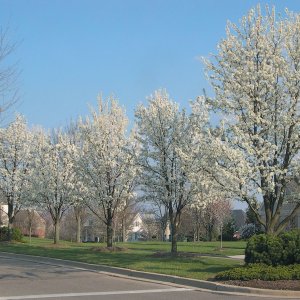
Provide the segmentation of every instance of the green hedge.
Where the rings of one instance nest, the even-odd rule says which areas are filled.
[[[253,280],[253,279],[274,281],[277,280],[300,280],[300,265],[298,264],[286,266],[276,266],[276,267],[268,265],[262,264],[250,264],[243,267],[240,267],[218,273],[215,278],[219,280]]]
[[[288,265],[298,263],[300,263],[300,230],[294,230],[292,231],[286,232],[278,236],[274,236],[270,235],[262,234],[251,237],[248,242],[245,251],[245,261],[247,264],[254,263],[261,263],[274,266],[281,265]]]
[[[300,230],[291,230],[293,231],[286,232],[282,234],[279,236],[281,239],[283,247],[282,257],[282,261],[286,264],[288,265],[289,264],[300,263]]]
[[[11,228],[10,231],[11,236],[11,240],[18,241],[22,241],[23,237],[22,233],[21,233],[20,229],[15,227],[16,228]],[[8,241],[8,227],[0,227],[0,241]]]

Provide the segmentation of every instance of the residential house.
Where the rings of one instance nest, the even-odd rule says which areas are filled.
[[[6,205],[0,204],[0,227],[5,226],[9,225],[8,224],[8,205]]]
[[[137,213],[133,219],[131,226],[128,229],[126,233],[126,241],[134,241],[145,240],[146,238],[146,229],[143,222],[142,215],[139,213]]]
[[[246,223],[246,214],[244,210],[240,209],[235,209],[231,211],[231,214],[234,221],[234,225],[235,225],[237,231],[239,231],[241,227],[243,227]]]
[[[36,210],[30,209],[23,209],[25,210],[20,210],[16,215],[14,222],[14,226],[19,228],[21,231],[23,235],[28,236],[30,235],[30,230],[31,232],[31,236],[42,238],[45,238],[46,226],[46,222],[40,215]]]

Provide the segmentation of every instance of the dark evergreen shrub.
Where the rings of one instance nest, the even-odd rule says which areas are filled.
[[[298,229],[294,230],[283,233],[279,236],[282,242],[283,247],[282,258],[282,264],[288,265],[291,264],[300,263],[300,230]]]
[[[10,229],[10,234],[11,240],[18,241],[22,241],[23,237],[22,233],[21,233],[20,229],[15,227]],[[9,228],[5,226],[4,227],[0,227],[0,241],[8,241],[9,239]]]
[[[215,278],[219,280],[255,280],[253,279],[262,280],[268,280],[272,281],[279,280],[300,280],[300,265],[298,264],[286,266],[271,266],[263,264],[250,264],[245,266],[231,269],[231,270],[221,272],[217,274]]]
[[[277,265],[282,264],[282,258],[283,248],[282,241],[279,237],[265,234],[259,234],[261,235],[256,235],[250,238],[247,244],[245,252],[245,261],[247,264],[254,263],[263,263],[263,264],[276,266]]]
[[[278,265],[285,265],[300,264],[300,229],[294,230],[283,233],[278,236],[274,236],[263,234],[257,235],[250,238],[247,244],[245,252],[245,262],[249,264],[250,263],[262,263],[275,266]]]

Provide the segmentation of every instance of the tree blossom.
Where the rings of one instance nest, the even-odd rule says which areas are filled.
[[[180,227],[182,211],[186,206],[191,204],[194,199],[194,196],[199,190],[201,174],[199,160],[201,163],[204,137],[203,132],[199,131],[200,118],[198,118],[197,129],[194,125],[194,120],[192,116],[187,115],[184,110],[179,110],[178,105],[169,99],[169,97],[165,91],[157,91],[149,98],[147,107],[141,105],[136,109],[137,129],[137,139],[141,145],[140,155],[137,159],[138,164],[141,168],[140,181],[146,198],[158,200],[167,210],[171,227],[172,244],[171,253],[176,255],[177,251],[177,244],[178,228]],[[203,125],[207,121],[202,119]]]
[[[31,178],[31,193],[32,201],[37,205],[48,210],[51,216],[55,230],[54,243],[59,243],[59,238],[60,222],[66,210],[72,205],[74,185],[76,181],[74,166],[74,162],[72,154],[72,145],[70,144],[66,135],[59,131],[55,132],[51,134],[47,134],[42,131],[35,132],[34,148],[35,158],[33,162],[34,171]]]
[[[17,115],[15,120],[6,128],[0,128],[0,186],[1,194],[5,202],[8,206],[8,215],[9,225],[12,225],[16,215],[23,205],[26,198],[28,187],[28,181],[30,174],[30,168],[31,150],[30,146],[32,141],[32,136],[23,117],[19,115]]]
[[[112,247],[113,229],[113,220],[115,215],[130,198],[134,197],[134,190],[136,179],[136,168],[133,157],[131,153],[137,151],[136,142],[133,141],[131,135],[127,135],[128,120],[123,110],[118,104],[116,100],[112,98],[106,101],[99,98],[97,110],[91,109],[91,116],[79,122],[79,128],[83,145],[82,152],[78,160],[78,167],[79,176],[83,179],[85,184],[88,188],[87,199],[87,204],[90,209],[98,218],[104,222],[107,228],[107,246]]]
[[[299,137],[300,121],[299,101],[300,97],[300,74],[299,70],[300,62],[300,15],[288,12],[285,19],[276,19],[275,10],[269,11],[263,17],[259,5],[242,18],[239,25],[228,23],[226,38],[218,44],[218,54],[210,61],[206,61],[208,74],[215,92],[215,99],[210,99],[212,106],[222,119],[221,128],[212,143],[214,151],[211,161],[215,161],[211,169],[217,182],[239,199],[246,202],[269,234],[277,234],[283,230],[300,208],[299,195],[289,200],[295,203],[294,208],[288,216],[282,219],[281,214],[283,204],[287,200],[286,191],[290,181],[299,176],[299,153],[300,141]],[[253,204],[262,200],[264,208],[264,216],[260,215],[257,209]]]

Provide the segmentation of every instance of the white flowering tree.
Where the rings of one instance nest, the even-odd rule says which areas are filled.
[[[258,6],[241,19],[239,25],[229,23],[227,27],[227,37],[218,44],[218,52],[210,61],[206,61],[208,71],[216,97],[211,102],[215,111],[220,113],[223,120],[219,135],[214,144],[214,151],[218,158],[216,163],[211,169],[217,181],[239,199],[246,202],[268,234],[279,234],[300,209],[300,203],[298,194],[288,198],[295,204],[293,209],[288,216],[281,218],[282,206],[287,199],[286,191],[290,181],[299,177],[300,117],[299,105],[300,95],[300,15],[288,12],[285,19],[276,19],[275,10],[268,11],[263,16]],[[262,201],[264,208],[264,216],[260,215],[255,205],[256,201]]]
[[[66,129],[67,139],[70,145],[70,152],[69,152],[72,156],[74,164],[74,171],[76,174],[76,179],[73,183],[74,185],[72,191],[72,207],[74,212],[74,216],[76,220],[76,242],[80,243],[82,239],[81,237],[82,225],[83,220],[86,215],[87,206],[88,188],[85,182],[84,178],[85,178],[78,168],[78,162],[81,158],[84,153],[83,150],[83,142],[81,138],[81,135],[78,122],[71,122]]]
[[[76,180],[74,168],[74,162],[72,154],[72,145],[70,144],[67,136],[59,131],[49,134],[44,133],[44,132],[40,130],[35,133],[34,150],[35,158],[33,162],[33,166],[34,170],[31,179],[31,198],[35,206],[46,209],[49,213],[52,219],[55,233],[54,238],[55,245],[59,242],[60,234],[60,223],[64,213],[69,209],[73,202],[74,184]]]
[[[137,139],[141,145],[140,154],[137,161],[139,165],[142,169],[141,174],[141,184],[145,197],[156,201],[160,201],[167,210],[170,222],[172,243],[171,250],[172,255],[176,255],[177,251],[177,240],[178,232],[181,222],[181,216],[184,208],[192,203],[195,198],[194,196],[199,192],[199,186],[205,182],[201,182],[201,158],[203,158],[203,149],[201,146],[205,140],[203,129],[206,123],[207,119],[197,117],[197,128],[195,127],[194,117],[187,115],[185,111],[179,109],[178,105],[171,100],[165,91],[157,91],[148,99],[148,106],[140,105],[136,110],[137,134]],[[203,128],[199,125],[202,121]],[[202,115],[198,112],[198,116]]]
[[[130,198],[134,197],[134,190],[136,179],[136,167],[134,163],[134,158],[131,153],[136,151],[136,145],[127,132],[128,120],[123,110],[113,97],[104,102],[100,97],[98,102],[98,106],[97,110],[91,110],[91,117],[80,122],[79,128],[83,145],[82,152],[78,161],[78,174],[83,179],[88,191],[87,194],[87,205],[92,212],[106,225],[107,231],[107,247],[112,247],[113,239],[113,221],[116,214]]]
[[[31,134],[27,127],[25,120],[22,116],[17,115],[15,120],[6,128],[0,128],[0,190],[2,198],[8,206],[8,213],[9,227],[13,224],[16,215],[19,211],[26,200],[28,187],[28,181],[30,174],[30,160],[31,156],[30,149],[32,138]]]

